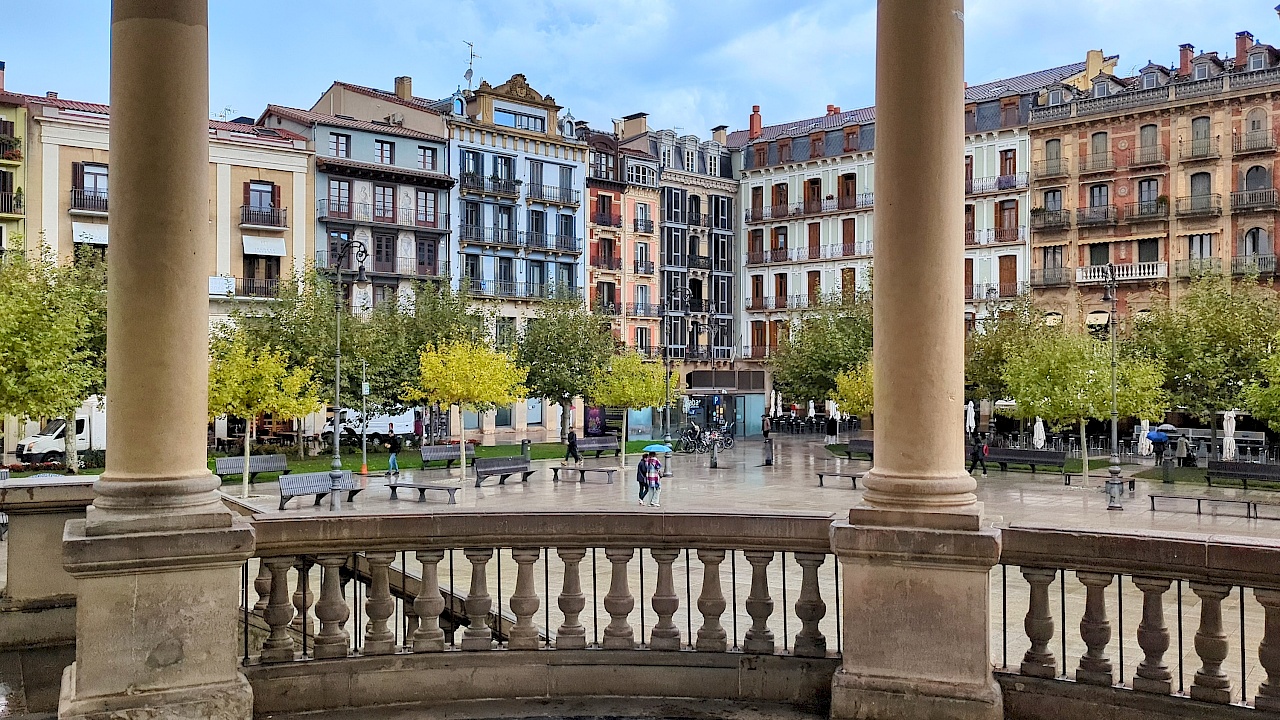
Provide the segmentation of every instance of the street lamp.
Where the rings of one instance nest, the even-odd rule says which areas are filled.
[[[1116,269],[1114,263],[1108,263],[1106,284],[1102,300],[1110,303],[1109,322],[1109,337],[1111,349],[1111,424],[1109,477],[1106,482],[1106,488],[1108,499],[1108,510],[1123,510],[1120,499],[1123,489],[1123,483],[1119,476],[1121,471],[1118,444],[1118,427],[1116,317],[1118,309],[1118,299]],[[1082,452],[1082,461],[1087,461],[1087,452]]]
[[[369,285],[364,263],[368,256],[366,244],[358,240],[347,240],[339,247],[331,261],[337,277],[337,283],[335,291],[335,309],[334,402],[335,411],[332,437],[333,451],[330,474],[330,511],[341,511],[342,470],[340,452],[340,441],[342,410],[340,398],[341,382],[341,319],[343,310],[342,267],[348,258],[354,258],[358,264],[355,286],[362,290]]]

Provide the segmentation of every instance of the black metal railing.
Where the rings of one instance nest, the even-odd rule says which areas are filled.
[[[287,227],[287,209],[283,208],[262,207],[249,205],[241,205],[240,224],[247,225],[282,228]]]
[[[1071,223],[1071,210],[1033,210],[1030,216],[1032,230],[1058,230],[1068,228]]]
[[[71,189],[71,209],[76,210],[104,212],[108,212],[108,192],[104,190],[82,189]]]
[[[581,191],[573,189],[554,185],[536,184],[529,184],[527,192],[528,199],[532,200],[550,203],[575,205],[580,204]]]
[[[1080,173],[1106,172],[1114,170],[1116,167],[1114,153],[1110,152],[1099,152],[1087,154],[1083,156],[1080,161]]]
[[[443,232],[449,232],[449,216],[447,212],[439,211],[431,211],[426,208],[407,207],[395,208],[379,207],[369,203],[353,203],[349,201],[330,198],[318,200],[316,208],[317,218],[322,221],[338,220],[390,225],[409,228],[437,230]]]
[[[613,300],[594,300],[592,303],[592,310],[594,313],[611,316],[617,316],[621,314],[622,308],[621,304]]]
[[[275,278],[268,279],[264,278],[235,278],[235,296],[240,297],[264,297],[273,298],[278,296],[279,290],[279,280]]]
[[[711,270],[711,257],[700,255],[689,255],[687,263],[687,268],[692,269]]]
[[[635,232],[652,233],[654,230],[654,224],[652,220],[648,219],[640,219],[638,218],[633,221],[633,227]]]
[[[1240,191],[1231,193],[1231,206],[1233,210],[1273,210],[1277,208],[1278,196],[1277,189],[1271,188],[1269,189]]]
[[[1233,138],[1233,151],[1238,154],[1257,152],[1267,152],[1276,150],[1275,132],[1271,130],[1256,130],[1247,132]]]
[[[1164,147],[1158,145],[1156,146],[1143,146],[1135,149],[1130,163],[1130,167],[1142,167],[1167,164],[1167,156]]]
[[[485,243],[514,247],[522,245],[520,234],[511,229],[473,225],[462,225],[461,230],[461,239],[466,242]]]
[[[462,192],[481,193],[509,196],[519,196],[520,181],[512,179],[493,176],[486,177],[477,173],[462,173],[460,177],[459,186]]]
[[[654,274],[654,263],[651,261],[634,261],[634,273],[639,274],[650,275]]]
[[[1222,211],[1222,200],[1221,195],[1217,193],[1182,197],[1176,198],[1176,213],[1181,216],[1192,216],[1219,215]]]
[[[1167,200],[1152,200],[1129,203],[1124,206],[1124,220],[1131,222],[1167,219],[1169,209]]]
[[[1064,176],[1069,174],[1069,164],[1066,159],[1060,158],[1051,158],[1033,163],[1033,176],[1038,179]]]
[[[603,270],[620,271],[622,267],[622,260],[616,256],[591,256],[590,261],[591,267]]]
[[[594,212],[591,216],[591,222],[597,225],[616,227],[622,227],[622,218],[620,214],[615,213]]]
[[[659,304],[647,303],[629,303],[627,306],[627,315],[637,317],[661,317],[663,312],[663,306]]]
[[[24,195],[10,192],[0,192],[0,214],[23,214],[25,210]]]
[[[1115,205],[1100,205],[1091,207],[1077,209],[1077,223],[1081,226],[1088,226],[1114,224],[1117,220],[1117,209]]]
[[[1049,268],[1030,269],[1030,285],[1033,287],[1048,287],[1061,286],[1070,284],[1073,272],[1072,268],[1062,267],[1053,267]]]
[[[571,235],[557,235],[553,238],[555,242],[554,249],[560,252],[581,252],[583,244],[582,239]]]
[[[1181,160],[1190,160],[1214,158],[1219,157],[1219,138],[1213,137],[1211,138],[1195,138],[1181,143],[1180,156]]]

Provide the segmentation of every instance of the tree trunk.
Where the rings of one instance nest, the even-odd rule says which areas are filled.
[[[296,421],[296,429],[297,431],[296,442],[299,460],[305,460],[305,449],[304,430],[305,418],[298,418]]]
[[[1209,416],[1209,420],[1211,435],[1211,441],[1207,459],[1212,459],[1217,451],[1217,439],[1216,412],[1210,409]],[[1188,439],[1188,446],[1192,440]]]
[[[466,445],[464,412],[461,405],[459,405],[460,414],[459,435],[460,460],[461,476],[465,481],[466,471]]]
[[[249,462],[251,445],[255,427],[254,419],[247,419],[244,440],[244,449],[243,456],[244,462],[242,470],[242,498],[248,498],[250,481]]]
[[[560,440],[562,444],[567,443],[567,435],[571,421],[572,399],[567,400],[562,400],[560,404],[561,411],[560,430]]]
[[[624,407],[623,414],[622,434],[620,438],[621,467],[626,468],[628,428],[629,414],[629,410]]]
[[[1082,477],[1082,485],[1087,486],[1089,479],[1089,460],[1087,447],[1086,428],[1086,419],[1082,418],[1079,423],[1081,445]]]
[[[78,474],[79,468],[77,443],[78,439],[75,408],[64,414],[68,421],[64,427],[64,459],[65,471],[72,474]],[[86,421],[86,432],[91,432]]]

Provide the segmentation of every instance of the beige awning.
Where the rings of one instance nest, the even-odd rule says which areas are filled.
[[[72,225],[74,242],[106,246],[108,243],[108,225],[105,223],[73,222]]]
[[[1110,318],[1109,312],[1105,311],[1091,311],[1086,317],[1086,324],[1092,326],[1104,325],[1108,323]]]
[[[287,255],[286,247],[284,238],[278,237],[267,237],[243,235],[243,251],[245,255],[270,256],[283,257]]]

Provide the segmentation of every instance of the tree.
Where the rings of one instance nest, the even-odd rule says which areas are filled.
[[[564,442],[570,423],[572,398],[585,396],[597,371],[608,362],[615,343],[611,333],[598,317],[588,312],[581,302],[563,299],[545,301],[537,316],[527,322],[517,345],[516,361],[528,371],[527,386],[531,396],[558,403],[561,407],[560,435]]]
[[[794,400],[809,400],[827,398],[835,389],[835,377],[841,372],[857,366],[870,357],[873,335],[873,316],[870,292],[852,293],[839,302],[829,302],[799,316],[797,325],[790,336],[781,338],[777,352],[770,362],[775,387]]]
[[[844,371],[835,377],[835,388],[829,397],[835,401],[842,412],[862,417],[870,415],[874,408],[874,371],[872,362],[868,360],[855,367]]]
[[[232,415],[246,419],[242,496],[247,498],[249,486],[249,458],[252,441],[255,437],[255,417],[268,413],[278,419],[294,419],[316,411],[319,407],[318,388],[310,367],[291,367],[286,352],[271,347],[259,348],[252,346],[245,333],[236,333],[228,337],[214,339],[211,343],[211,359],[209,371],[209,419],[222,415]]]
[[[57,267],[55,272],[59,294],[67,303],[66,311],[79,316],[79,337],[77,352],[86,371],[87,385],[84,390],[86,396],[101,396],[105,395],[106,361],[107,271],[105,259],[86,244],[77,248],[73,263]],[[73,473],[78,471],[79,464],[74,418],[83,397],[62,411],[69,423],[64,450],[65,466]]]
[[[524,396],[527,371],[515,363],[511,357],[480,342],[472,341],[452,341],[421,352],[417,385],[402,388],[402,397],[407,400],[426,400],[447,407],[458,406],[460,410],[470,409],[476,412],[486,411],[498,405],[509,404]],[[466,470],[466,449],[465,428],[460,427],[459,451],[462,471]]]
[[[667,386],[667,375],[663,363],[645,360],[636,352],[626,352],[611,357],[605,365],[597,369],[592,378],[586,394],[592,401],[606,406],[624,408],[622,435],[620,439],[621,461],[625,468],[629,410],[662,406],[676,388]]]
[[[1061,329],[1049,329],[1014,351],[1006,360],[1003,379],[1010,396],[1017,404],[1017,412],[1022,417],[1039,416],[1056,429],[1078,424],[1081,437],[1083,475],[1088,479],[1088,461],[1085,424],[1089,418],[1109,418],[1111,409],[1111,358],[1109,346],[1082,332],[1071,332]],[[1162,413],[1167,406],[1167,394],[1161,386],[1163,370],[1158,363],[1148,358],[1126,356],[1117,363],[1117,405],[1120,415],[1150,417]]]
[[[1259,368],[1261,377],[1250,382],[1244,390],[1245,405],[1256,418],[1266,421],[1272,430],[1280,430],[1280,334],[1272,339],[1271,350],[1263,360]]]
[[[981,321],[980,327],[966,338],[966,383],[973,387],[976,397],[989,399],[993,401],[1009,398],[1003,375],[1005,365],[1010,355],[1046,331],[1043,313],[1030,298],[1024,296],[1013,301],[1001,308],[993,315]]]

